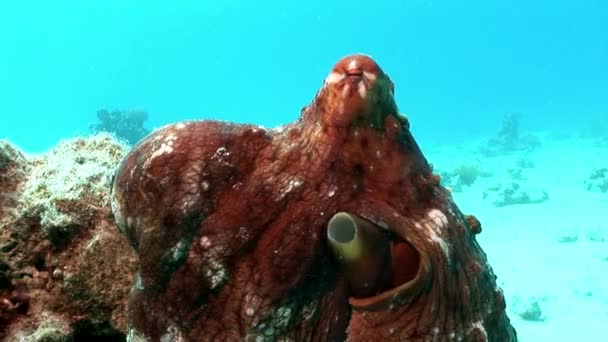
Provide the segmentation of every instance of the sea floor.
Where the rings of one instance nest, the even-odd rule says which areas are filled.
[[[593,168],[608,168],[608,143],[601,144],[592,139],[559,139],[543,138],[541,147],[530,152],[483,158],[477,151],[480,142],[454,146],[425,149],[425,155],[437,170],[449,170],[465,163],[476,163],[484,177],[479,177],[469,186],[463,186],[452,194],[464,214],[474,214],[481,221],[483,230],[478,239],[505,293],[509,315],[521,341],[608,341],[608,192],[590,191],[585,187]],[[541,203],[517,204],[496,207],[484,194],[496,183],[507,184],[515,181],[524,189],[543,189],[549,198]],[[520,165],[527,164],[527,168],[517,168],[518,160]]]

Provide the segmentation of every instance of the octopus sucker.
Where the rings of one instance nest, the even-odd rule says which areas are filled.
[[[149,341],[290,340],[297,341],[518,341],[506,312],[503,294],[475,236],[481,232],[481,224],[473,215],[463,216],[447,189],[443,188],[410,132],[410,121],[399,111],[394,98],[394,83],[372,57],[358,53],[339,60],[323,80],[311,103],[303,107],[299,119],[278,129],[268,130],[255,126],[209,120],[178,123],[164,127],[140,141],[122,162],[112,182],[111,205],[119,229],[139,256],[139,269],[127,304],[130,336]]]

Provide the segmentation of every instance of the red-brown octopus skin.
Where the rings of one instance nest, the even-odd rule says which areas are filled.
[[[398,114],[392,81],[368,55],[353,55],[338,61],[311,104],[303,109],[298,120],[277,130],[213,121],[193,121],[169,125],[144,138],[123,161],[113,183],[111,204],[118,226],[139,256],[139,271],[129,301],[129,340],[174,341],[512,341],[518,340],[506,314],[504,296],[474,235],[481,229],[475,218],[461,213],[425,159],[410,132],[407,118]],[[377,291],[365,297],[354,297],[327,241],[327,225],[332,215],[343,211],[370,222],[390,239],[391,260],[377,273],[390,274],[389,280],[373,285]]]

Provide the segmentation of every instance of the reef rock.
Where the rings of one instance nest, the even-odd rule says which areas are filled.
[[[54,149],[39,157],[28,158],[5,141],[0,143],[0,182],[2,219],[0,225],[0,338],[5,341],[46,341],[81,340],[94,337],[123,338],[126,327],[126,297],[133,279],[136,257],[115,228],[109,208],[109,192],[112,175],[120,159],[125,155],[128,148],[108,134],[100,134],[89,138],[76,138],[63,141]]]
[[[484,192],[483,195],[484,200],[493,204],[494,206],[499,207],[518,204],[534,204],[541,203],[549,199],[548,191],[540,188],[527,188],[516,182],[510,182],[509,184],[503,185],[499,183],[487,188]]]
[[[596,168],[591,171],[589,176],[587,180],[585,180],[584,184],[585,188],[589,191],[600,192],[604,193],[608,192],[608,168]]]
[[[503,118],[501,127],[495,136],[491,138],[486,142],[478,147],[479,152],[486,156],[491,156],[506,155],[514,153],[529,152],[536,149],[541,145],[540,141],[536,136],[529,134],[521,134],[520,129],[521,113],[508,113]]]

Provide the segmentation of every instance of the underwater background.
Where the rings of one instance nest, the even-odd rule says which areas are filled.
[[[302,107],[310,102],[335,61],[356,51],[373,56],[395,83],[397,105],[409,118],[414,136],[464,212],[476,213],[484,226],[480,241],[505,291],[509,313],[521,341],[608,341],[608,204],[608,2],[599,0],[487,1],[414,0],[406,1],[108,1],[99,2],[2,0],[0,4],[0,136],[30,155],[44,153],[64,138],[91,134],[100,109],[147,112],[146,130],[185,119],[219,119],[274,127],[296,120]]]

